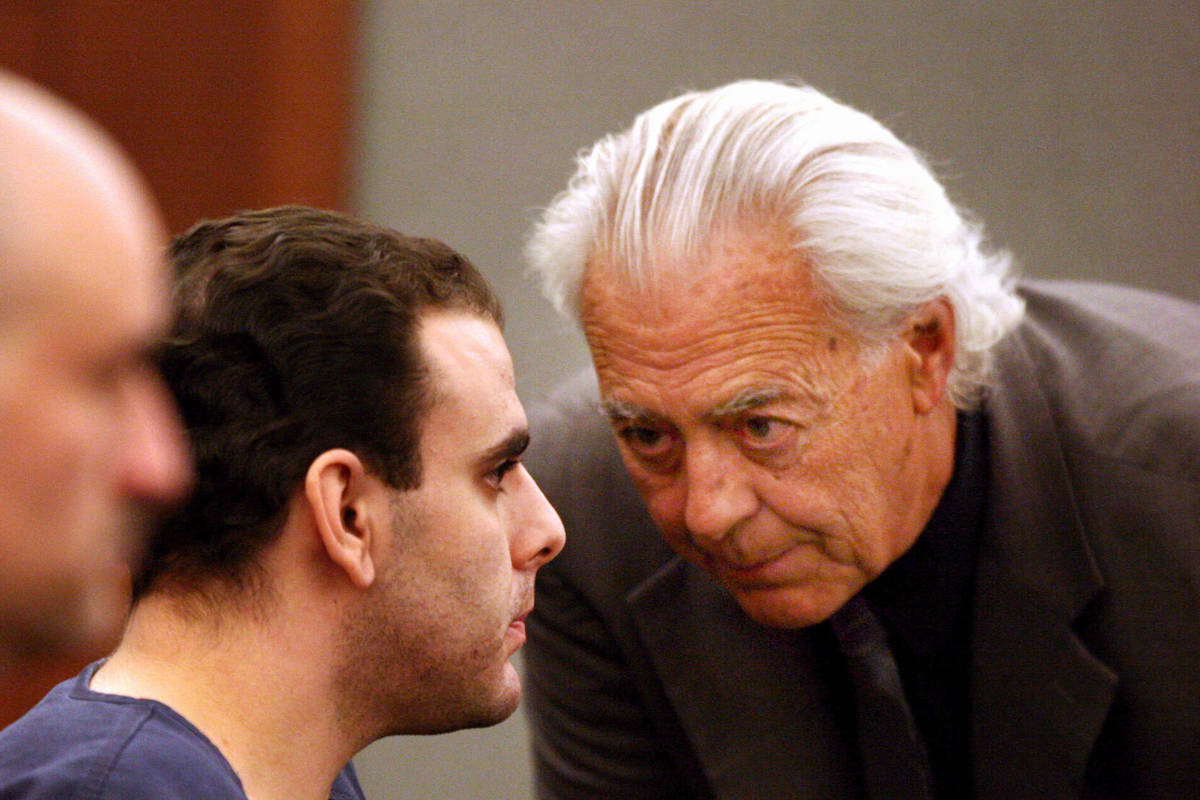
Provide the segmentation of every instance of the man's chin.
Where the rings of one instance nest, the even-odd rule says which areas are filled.
[[[490,696],[487,700],[481,700],[476,706],[476,717],[467,727],[486,727],[500,723],[509,718],[518,709],[523,691],[520,676],[517,669],[510,661],[506,661]]]
[[[94,583],[86,594],[81,611],[80,646],[102,653],[110,652],[120,640],[128,615],[131,597],[131,582],[130,571],[125,563],[114,564],[109,573]]]
[[[424,710],[437,712],[415,724],[410,717],[413,709],[405,709],[405,713],[398,714],[396,726],[386,731],[387,735],[425,735],[446,733],[465,729],[490,727],[506,720],[518,709],[522,694],[522,689],[519,677],[509,664],[510,672],[506,670],[503,682],[485,697],[474,694],[452,700],[445,698],[433,709]]]
[[[62,583],[52,588],[44,584],[39,594],[28,593],[22,598],[23,606],[14,612],[4,630],[5,649],[16,658],[28,660],[60,656],[94,658],[111,651],[119,641],[128,612],[130,593],[129,570],[122,564],[114,564],[107,568],[97,569],[71,584]]]
[[[502,681],[495,696],[493,701],[483,715],[481,726],[488,726],[496,724],[505,720],[517,710],[523,693],[523,689],[520,676],[515,666],[510,662],[506,662],[503,668]]]
[[[855,592],[841,586],[835,590],[823,588],[781,586],[777,587],[730,587],[730,591],[745,613],[756,622],[767,627],[786,629],[801,629],[824,622],[847,602]]]

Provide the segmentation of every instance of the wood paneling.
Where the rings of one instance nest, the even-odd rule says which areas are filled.
[[[343,209],[348,197],[348,164],[354,82],[355,4],[350,0],[173,0],[167,4],[112,0],[5,0],[0,6],[0,63],[53,89],[91,114],[127,148],[149,179],[173,230],[180,230],[203,216],[221,215],[237,209],[295,202]]]

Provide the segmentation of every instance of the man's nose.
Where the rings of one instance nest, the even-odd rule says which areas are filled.
[[[562,549],[565,543],[565,532],[560,517],[545,497],[540,488],[521,464],[516,468],[521,471],[523,481],[528,481],[527,504],[523,510],[523,518],[513,539],[512,551],[514,568],[524,570],[536,569],[552,560]]]
[[[149,368],[129,378],[125,391],[124,404],[126,417],[125,436],[120,445],[119,466],[119,479],[122,491],[136,501],[158,505],[170,504],[180,499],[189,487],[192,479],[191,455],[176,407],[160,377]]]
[[[759,505],[758,497],[746,473],[744,458],[732,444],[719,441],[689,443],[684,455],[685,502],[684,520],[689,537],[698,548],[711,553],[742,522],[754,515]]]

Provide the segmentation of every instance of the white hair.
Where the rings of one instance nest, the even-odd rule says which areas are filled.
[[[785,243],[812,272],[832,305],[869,342],[883,340],[920,305],[944,295],[955,312],[957,356],[947,387],[956,406],[970,407],[986,383],[990,348],[1019,322],[1024,305],[1011,288],[1009,254],[984,251],[982,227],[957,209],[921,157],[870,116],[838,103],[811,87],[764,81],[740,81],[709,91],[686,93],[643,112],[623,133],[606,136],[577,157],[575,174],[534,226],[526,246],[526,261],[541,278],[546,296],[564,316],[579,320],[581,286],[588,261],[602,255],[618,276],[634,287],[652,286],[681,264],[697,269],[716,234],[756,224],[784,231]]]

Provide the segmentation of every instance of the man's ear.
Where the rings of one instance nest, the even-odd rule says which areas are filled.
[[[369,508],[367,493],[372,481],[361,459],[350,450],[333,449],[321,453],[310,465],[305,478],[305,494],[317,532],[330,559],[345,571],[351,582],[360,588],[368,588],[375,579],[374,549],[376,533]]]
[[[913,394],[914,409],[920,414],[928,413],[940,403],[945,395],[947,382],[956,355],[955,318],[953,308],[947,298],[940,297],[920,307],[910,317],[904,335],[910,382]]]

